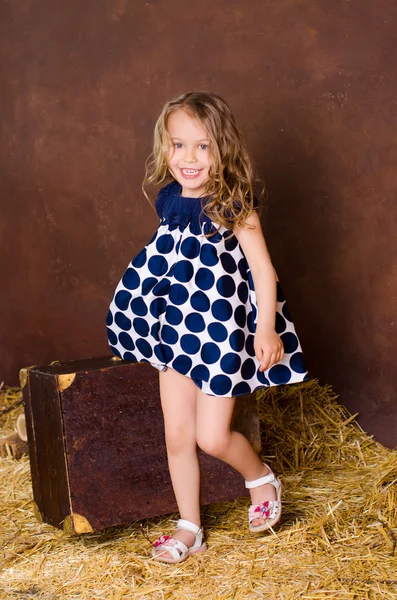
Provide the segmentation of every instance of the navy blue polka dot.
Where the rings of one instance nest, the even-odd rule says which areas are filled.
[[[236,287],[233,278],[229,275],[224,275],[219,278],[216,285],[217,290],[219,294],[223,297],[229,298],[233,296],[235,292]]]
[[[193,379],[206,381],[207,383],[209,380],[210,374],[209,370],[206,366],[202,364],[198,364],[192,369],[191,374],[190,374]]]
[[[220,364],[221,370],[225,373],[231,374],[236,373],[239,369],[241,365],[241,359],[239,355],[234,353],[227,353],[221,358]]]
[[[164,296],[168,295],[170,286],[170,280],[169,280],[165,278],[159,281],[154,287],[152,291],[153,295],[158,296]]]
[[[174,306],[170,305],[168,305],[166,310],[166,314],[165,317],[168,323],[172,325],[178,325],[182,322],[183,318],[183,314],[180,309]]]
[[[286,322],[285,320],[279,312],[277,312],[276,315],[275,329],[278,334],[280,335],[281,333],[285,331],[286,327]]]
[[[190,313],[185,319],[185,324],[188,330],[192,332],[197,333],[201,332],[205,330],[205,322],[203,318],[200,314],[196,313]]]
[[[147,313],[147,307],[144,301],[141,297],[137,297],[132,299],[130,305],[131,310],[135,315],[140,316],[145,316]]]
[[[263,385],[268,386],[270,385],[270,383],[268,379],[265,375],[264,372],[259,370],[259,367],[256,374],[258,379]]]
[[[120,290],[115,296],[115,303],[118,309],[122,311],[126,310],[133,295],[129,292],[124,290]]]
[[[153,353],[152,349],[150,345],[145,339],[139,338],[136,341],[136,346],[139,351],[144,357],[149,358],[151,357]]]
[[[208,267],[212,267],[216,265],[219,261],[216,249],[213,245],[206,243],[201,247],[200,258],[202,264]]]
[[[190,261],[184,260],[180,260],[176,265],[173,273],[175,278],[176,279],[181,282],[187,282],[191,280],[193,276],[194,271],[193,266]]]
[[[154,277],[148,277],[143,281],[142,286],[142,295],[144,296],[148,294],[151,291],[158,281],[158,279]]]
[[[240,282],[237,288],[238,297],[241,303],[244,304],[246,303],[249,295],[249,288],[246,282],[244,281]]]
[[[181,244],[181,252],[186,258],[190,259],[194,259],[199,255],[200,251],[200,243],[195,237],[191,236],[183,240]]]
[[[111,326],[113,322],[113,316],[111,310],[109,309],[107,314],[106,321],[106,325]]]
[[[157,321],[151,326],[150,332],[151,336],[157,341],[160,341],[159,335],[160,323],[161,322]]]
[[[133,350],[135,349],[135,345],[133,340],[130,335],[125,332],[121,332],[119,335],[119,341],[122,346],[128,350]]]
[[[247,380],[252,378],[254,376],[256,369],[255,363],[251,358],[247,358],[243,363],[241,368],[241,372],[243,379]]]
[[[214,341],[218,342],[222,342],[226,340],[228,335],[226,327],[223,324],[219,323],[212,323],[208,325],[208,332],[210,336]]]
[[[168,345],[164,344],[162,344],[162,350],[164,358],[164,362],[166,363],[170,363],[174,358],[174,352],[172,348]]]
[[[131,320],[122,313],[120,312],[116,312],[115,317],[115,322],[121,330],[122,329],[128,331],[131,327]]]
[[[208,364],[212,364],[218,361],[220,354],[220,350],[217,344],[211,342],[207,342],[202,346],[201,353],[201,357],[204,363]]]
[[[157,277],[164,275],[167,271],[168,267],[168,263],[166,259],[162,256],[154,256],[149,259],[148,263],[148,267],[152,275],[159,276]]]
[[[161,343],[154,345],[154,349],[153,347],[154,354],[157,359],[161,364],[165,362],[165,355],[163,349],[163,344]]]
[[[157,238],[156,247],[157,251],[161,254],[167,254],[171,252],[174,246],[174,240],[172,235],[168,234],[164,234]]]
[[[290,314],[289,309],[286,303],[284,303],[282,310],[282,312],[284,316],[288,321],[292,322]]]
[[[192,295],[191,300],[190,302],[193,309],[197,311],[204,312],[208,311],[210,306],[210,304],[209,300],[207,296],[204,292],[198,291]]]
[[[303,353],[299,352],[296,352],[290,359],[290,366],[295,372],[300,373],[305,373],[307,369],[306,370]]]
[[[248,270],[247,273],[247,279],[250,290],[254,291],[254,284],[252,275],[251,271]]]
[[[248,329],[251,333],[255,333],[256,327],[255,323],[254,322],[255,316],[255,312],[252,310],[248,313],[247,318],[247,327]]]
[[[230,232],[225,232],[224,237],[225,235],[225,247],[228,252],[232,252],[237,246],[238,245],[238,241],[235,235],[231,236],[230,237]]]
[[[170,285],[170,291],[169,296],[170,300],[173,304],[180,305],[184,304],[188,299],[188,292],[185,286],[181,284],[175,284]]]
[[[190,357],[183,355],[178,355],[180,356],[176,357],[171,366],[177,371],[185,375],[188,373],[192,366],[192,360]]]
[[[238,267],[241,277],[243,280],[247,280],[248,275],[247,274],[247,270],[248,266],[246,258],[241,258],[238,263]]]
[[[243,329],[245,327],[246,323],[246,316],[247,318],[245,306],[241,305],[240,305],[235,309],[234,314],[234,318],[236,323],[239,327]]]
[[[216,227],[210,223],[206,222],[203,227],[203,233],[206,235],[215,232],[212,236],[206,239],[212,243],[219,243],[222,239],[222,235],[217,231],[218,227],[217,225]]]
[[[280,336],[284,346],[285,353],[291,354],[291,353],[295,352],[298,347],[298,340],[297,336],[293,333],[292,332],[288,332],[286,333],[285,333]]]
[[[165,343],[173,345],[174,344],[178,341],[179,337],[179,336],[175,328],[169,325],[164,324],[162,328],[161,329],[161,336]]]
[[[199,351],[201,344],[199,337],[193,334],[186,334],[181,337],[180,343],[182,350],[188,354],[195,354]]]
[[[230,319],[232,315],[233,311],[232,307],[229,301],[225,300],[219,299],[212,304],[211,311],[215,319],[222,321],[226,321]]]
[[[213,377],[210,381],[210,388],[215,395],[225,395],[231,390],[232,384],[231,379],[224,375],[219,374]]]
[[[214,284],[215,278],[212,272],[209,268],[199,268],[196,274],[195,283],[199,288],[203,290],[207,290],[211,288]]]
[[[147,320],[144,319],[139,317],[137,317],[133,319],[133,327],[138,335],[141,337],[147,337],[149,333],[149,326]]]
[[[150,311],[151,315],[155,318],[157,318],[162,314],[165,312],[167,306],[166,301],[164,298],[157,298],[151,302],[150,305]]]
[[[132,265],[136,268],[142,268],[146,263],[147,257],[147,253],[146,248],[145,246],[131,262]]]
[[[224,252],[220,254],[220,258],[222,265],[223,268],[226,272],[231,274],[236,272],[237,268],[236,262],[231,254]]]
[[[248,383],[244,381],[241,381],[233,387],[232,394],[230,395],[235,396],[249,394],[251,391]]]
[[[107,328],[107,332],[108,340],[111,345],[113,345],[117,344],[118,339],[116,334],[109,328]]]
[[[123,355],[123,359],[127,361],[136,362],[137,362],[137,360],[136,356],[132,353],[127,351]]]
[[[279,385],[287,383],[291,378],[291,371],[286,365],[276,364],[268,370],[268,375],[271,382],[275,384]]]
[[[236,329],[229,337],[229,342],[232,349],[237,352],[241,352],[243,349],[245,345],[245,335],[243,330],[241,329]]]
[[[125,288],[132,290],[138,288],[138,287],[140,283],[140,278],[136,270],[132,268],[128,268],[122,278],[122,282]]]
[[[245,345],[246,350],[249,355],[253,357],[254,355],[255,357],[254,342],[254,335],[247,335]]]

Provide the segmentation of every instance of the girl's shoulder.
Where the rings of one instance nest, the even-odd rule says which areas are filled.
[[[156,211],[159,217],[162,219],[164,206],[168,198],[177,191],[178,187],[178,183],[174,180],[159,190],[155,205]]]

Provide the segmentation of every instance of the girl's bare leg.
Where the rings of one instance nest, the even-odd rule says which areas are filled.
[[[159,371],[159,379],[161,403],[163,412],[168,463],[172,484],[181,518],[191,521],[201,527],[199,498],[200,488],[200,475],[196,439],[196,405],[197,387],[193,380],[168,367],[166,371]],[[178,530],[171,536],[181,541],[188,547],[193,545],[195,538],[194,534],[185,530]],[[157,552],[162,552],[162,557],[171,557],[170,553],[166,553],[159,548]]]
[[[253,480],[266,475],[269,471],[263,464],[246,437],[238,432],[230,431],[230,425],[236,397],[219,397],[209,396],[198,389],[197,396],[196,438],[198,444],[203,451],[224,461],[236,469],[248,481]],[[269,500],[276,500],[276,489],[270,484],[266,484],[250,490],[251,499],[253,504],[258,504],[262,501]],[[259,517],[252,522],[254,526],[264,523],[265,519]]]

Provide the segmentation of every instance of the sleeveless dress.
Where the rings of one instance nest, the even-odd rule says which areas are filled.
[[[231,231],[224,226],[214,235],[206,239],[202,234],[215,230],[209,217],[201,211],[207,199],[182,197],[180,183],[173,181],[159,191],[156,203],[156,211],[160,219],[159,225],[150,241],[131,261],[114,291],[106,319],[107,336],[111,352],[125,360],[135,362],[146,362],[162,372],[169,367],[191,378],[204,393],[212,396],[227,397],[244,395],[263,387],[294,383],[309,379],[299,341],[277,277],[276,332],[280,335],[285,351],[283,359],[266,371],[259,372],[260,363],[254,353],[254,338],[258,314],[253,279],[243,251],[235,236],[226,241]]]

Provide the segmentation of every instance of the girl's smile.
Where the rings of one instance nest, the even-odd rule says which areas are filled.
[[[193,179],[199,176],[199,175],[201,171],[200,169],[180,169],[181,172],[183,176],[184,177],[188,179]]]
[[[174,177],[182,187],[181,195],[188,197],[201,197],[205,192],[206,185],[209,179],[209,169],[213,163],[213,159],[210,150],[210,142],[208,134],[199,121],[192,118],[186,111],[178,110],[169,115],[167,126],[169,137],[168,162],[169,169]]]

